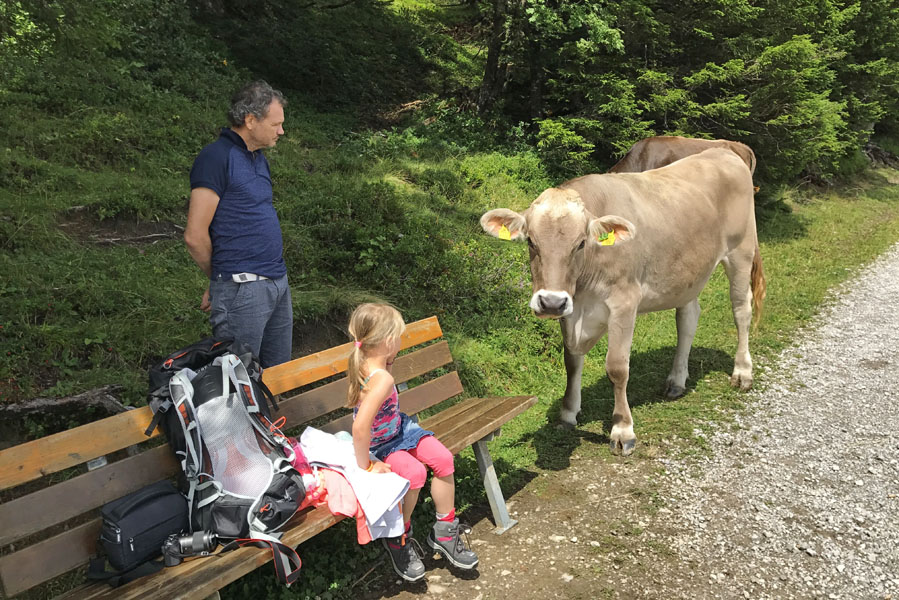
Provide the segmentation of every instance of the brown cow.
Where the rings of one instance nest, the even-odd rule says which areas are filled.
[[[664,166],[691,155],[696,154],[711,148],[725,148],[737,154],[746,164],[753,175],[756,165],[756,158],[752,149],[743,143],[720,139],[716,140],[710,140],[677,136],[657,136],[644,139],[634,144],[625,156],[609,170],[609,173],[630,173],[646,171]]]
[[[683,159],[665,167],[647,172],[582,176],[546,190],[522,213],[500,208],[486,212],[479,221],[486,232],[505,239],[528,240],[533,291],[530,306],[537,316],[561,319],[567,382],[560,418],[564,426],[574,427],[581,403],[581,377],[585,354],[608,332],[607,373],[613,384],[615,401],[610,438],[611,451],[627,455],[633,451],[636,439],[626,393],[630,351],[637,314],[675,308],[678,338],[674,362],[666,381],[666,394],[672,398],[683,395],[688,374],[688,358],[700,313],[697,297],[719,263],[723,264],[730,283],[730,296],[738,337],[731,384],[745,390],[752,385],[752,365],[748,341],[753,302],[760,312],[766,287],[757,239],[751,173],[732,151],[716,148]]]

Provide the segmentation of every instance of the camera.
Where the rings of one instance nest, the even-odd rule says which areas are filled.
[[[184,558],[209,555],[218,545],[218,540],[216,534],[212,532],[200,531],[192,534],[171,534],[165,541],[161,549],[166,567],[174,566],[180,564]]]

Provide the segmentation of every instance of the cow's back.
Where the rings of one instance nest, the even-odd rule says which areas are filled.
[[[749,146],[741,143],[728,140],[710,140],[677,136],[655,136],[637,142],[620,161],[610,169],[608,173],[632,173],[645,171],[663,167],[689,156],[694,155],[713,148],[723,148],[735,153],[742,159],[749,169],[750,173],[754,173],[756,162],[755,154]]]

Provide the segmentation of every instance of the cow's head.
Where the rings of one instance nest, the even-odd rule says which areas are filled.
[[[577,192],[571,189],[551,188],[544,191],[522,214],[503,208],[487,211],[480,219],[481,226],[489,234],[499,238],[528,242],[533,291],[530,306],[538,317],[560,318],[571,314],[576,283],[583,273],[589,259],[587,253],[613,250],[601,246],[617,245],[629,242],[635,235],[634,224],[613,214],[597,218],[590,214]],[[606,235],[615,232],[611,238]]]

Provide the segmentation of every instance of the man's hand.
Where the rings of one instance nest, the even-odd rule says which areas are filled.
[[[206,312],[211,312],[210,293],[208,285],[203,295],[201,300],[200,309]]]

